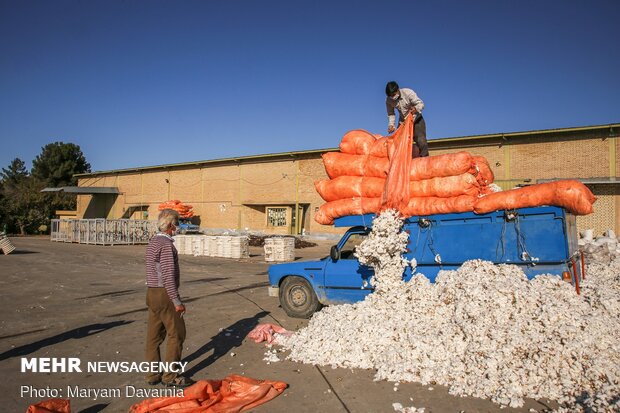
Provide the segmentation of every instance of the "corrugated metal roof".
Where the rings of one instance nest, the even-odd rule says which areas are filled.
[[[599,185],[620,184],[620,177],[603,177],[599,178],[561,178],[541,179],[537,179],[537,183],[541,183],[552,182],[560,180],[577,180],[587,185],[590,184],[595,185],[593,184]]]
[[[40,192],[61,192],[81,194],[120,194],[119,188],[115,187],[83,187],[67,186],[62,187],[52,188],[45,188]]]
[[[106,174],[115,174],[122,173],[139,172],[151,170],[190,167],[198,167],[211,164],[222,163],[263,162],[329,152],[338,151],[338,148],[323,148],[325,149],[306,150],[254,155],[188,162],[172,164],[168,164],[120,169],[103,171],[99,171],[73,175],[77,177],[83,177]],[[428,139],[430,148],[446,143],[453,143],[466,141],[472,145],[474,140],[482,141],[496,139],[508,140],[513,137],[537,136],[553,134],[602,130],[609,129],[610,136],[615,136],[620,134],[620,123],[566,128],[537,130],[517,132],[500,133],[447,138]]]

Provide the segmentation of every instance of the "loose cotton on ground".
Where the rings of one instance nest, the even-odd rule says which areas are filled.
[[[497,265],[481,261],[469,261],[456,271],[441,271],[433,285],[422,275],[415,275],[410,282],[403,282],[400,277],[407,262],[401,257],[406,245],[406,234],[400,233],[402,221],[389,210],[374,221],[372,234],[358,249],[359,260],[375,268],[374,286],[376,291],[360,303],[327,307],[312,318],[308,326],[289,338],[282,338],[278,341],[290,350],[289,359],[313,364],[376,369],[376,380],[411,381],[426,384],[433,382],[448,386],[451,394],[489,398],[498,404],[519,407],[526,398],[558,400],[569,411],[620,411],[620,259],[607,264],[590,265],[579,297],[571,285],[552,275],[539,276],[530,282],[517,266]]]

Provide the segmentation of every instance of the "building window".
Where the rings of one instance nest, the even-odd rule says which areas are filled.
[[[267,207],[267,226],[280,227],[287,226],[287,207]]]

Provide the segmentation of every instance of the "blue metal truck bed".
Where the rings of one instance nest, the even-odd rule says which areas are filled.
[[[403,229],[410,234],[406,257],[417,261],[417,271],[434,281],[439,271],[459,268],[463,262],[473,259],[482,259],[498,264],[512,264],[520,266],[529,278],[545,272],[565,277],[567,273],[578,280],[581,276],[581,269],[575,262],[578,251],[576,223],[575,216],[558,207],[546,206],[477,215],[471,212],[406,218]],[[373,214],[337,218],[333,224],[337,227],[351,227],[332,249],[330,256],[321,260],[272,265],[269,270],[270,294],[279,296],[282,305],[289,315],[304,317],[311,315],[304,310],[306,306],[315,307],[312,312],[322,305],[359,301],[372,291],[369,281],[373,273],[371,268],[361,265],[353,255],[354,249],[367,235],[372,227]],[[411,267],[402,275],[406,281],[412,276]]]

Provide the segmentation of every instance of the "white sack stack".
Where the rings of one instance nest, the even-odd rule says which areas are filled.
[[[607,264],[590,264],[579,296],[573,286],[556,276],[542,275],[529,282],[521,269],[512,265],[497,265],[477,260],[467,262],[456,271],[441,271],[433,285],[421,273],[404,283],[400,276],[406,262],[399,256],[404,252],[406,236],[399,232],[403,222],[393,213],[384,213],[373,222],[373,233],[359,247],[360,260],[374,266],[376,291],[361,302],[327,307],[313,316],[308,325],[289,338],[279,336],[277,341],[290,351],[288,359],[313,364],[376,369],[376,380],[420,382],[425,385],[434,382],[448,387],[451,394],[488,398],[502,406],[521,407],[525,398],[557,400],[569,411],[620,411],[620,259]]]
[[[215,257],[239,259],[249,257],[249,238],[246,236],[218,236],[196,235],[174,235],[175,245],[179,254],[186,255]]]
[[[264,240],[265,244],[264,245],[265,261],[269,262],[294,261],[295,257],[295,237],[269,237]]]

